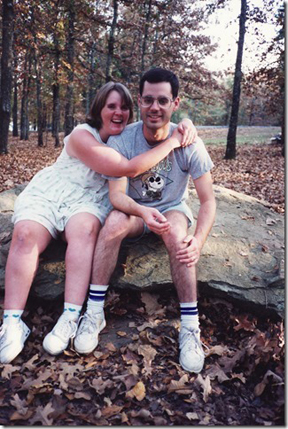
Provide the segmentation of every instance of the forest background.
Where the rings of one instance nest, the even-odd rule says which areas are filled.
[[[217,50],[216,38],[210,30],[220,18],[219,11],[224,17],[231,6],[236,15],[219,30],[227,33],[227,52],[222,55],[236,60],[237,39],[231,42],[230,28],[238,28],[240,8],[244,0],[185,1],[181,0],[141,0],[136,2],[129,0],[49,0],[15,1],[3,0],[1,54],[1,113],[10,115],[10,129],[15,137],[19,136],[21,140],[28,140],[30,130],[38,131],[38,146],[43,146],[43,132],[52,132],[56,147],[60,145],[59,132],[69,133],[77,123],[85,121],[85,115],[98,88],[109,80],[120,81],[129,87],[136,102],[139,78],[145,70],[157,66],[166,67],[174,71],[180,78],[182,104],[173,119],[177,122],[184,116],[189,116],[196,125],[228,125],[233,98],[238,97],[240,103],[238,121],[241,125],[265,125],[284,126],[284,2],[267,0],[245,0],[245,23],[246,33],[254,36],[243,46],[251,65],[244,72],[231,66],[215,71],[208,63]],[[241,96],[233,93],[233,81],[240,72],[242,83]],[[8,143],[0,138],[0,153],[8,152]],[[275,27],[274,36],[267,37],[267,28]],[[4,100],[10,86],[11,90],[11,99]],[[135,117],[139,120],[139,112],[135,102]]]

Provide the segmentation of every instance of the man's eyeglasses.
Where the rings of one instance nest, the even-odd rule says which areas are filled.
[[[171,105],[174,100],[164,96],[161,96],[157,98],[155,98],[151,96],[143,96],[145,97],[140,97],[140,105],[146,108],[151,107],[155,100],[157,101],[159,107],[166,109],[170,108]]]

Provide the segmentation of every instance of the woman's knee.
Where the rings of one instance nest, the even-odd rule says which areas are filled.
[[[24,222],[16,223],[13,233],[12,241],[13,245],[20,249],[24,249],[33,247],[37,242],[37,238],[39,241],[39,235],[34,233],[36,232],[35,231],[31,225]]]
[[[66,229],[66,238],[68,242],[72,239],[73,240],[82,241],[87,243],[91,241],[91,243],[95,241],[100,228],[100,223],[96,217],[92,217],[86,219],[82,222],[77,223],[75,222],[71,231],[71,227],[68,232]]]

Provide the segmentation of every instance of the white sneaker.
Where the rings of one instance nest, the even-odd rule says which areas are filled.
[[[65,313],[63,313],[58,320],[52,331],[45,336],[43,343],[43,347],[45,351],[52,355],[57,355],[63,352],[67,347],[69,343],[70,339],[74,338],[77,330],[77,323],[67,317]]]
[[[78,329],[74,342],[74,348],[78,353],[87,354],[91,353],[98,345],[98,337],[100,332],[105,328],[106,324],[104,312],[96,313],[91,310],[87,310],[81,318],[81,322]]]
[[[190,327],[183,326],[180,330],[179,338],[180,358],[179,357],[180,364],[184,370],[196,373],[200,373],[203,368],[205,356],[200,339],[200,330]]]
[[[4,364],[10,363],[22,350],[25,342],[29,335],[31,331],[25,323],[20,318],[19,321],[16,323],[3,324],[0,330],[0,362]]]

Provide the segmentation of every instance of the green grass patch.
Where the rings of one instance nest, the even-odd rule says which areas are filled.
[[[254,126],[250,127],[242,126],[237,127],[236,145],[253,144],[269,144],[271,138],[281,132],[281,127],[262,127]],[[200,126],[202,127],[197,127],[198,133],[206,145],[220,145],[225,146],[227,142],[228,127],[210,127]]]

